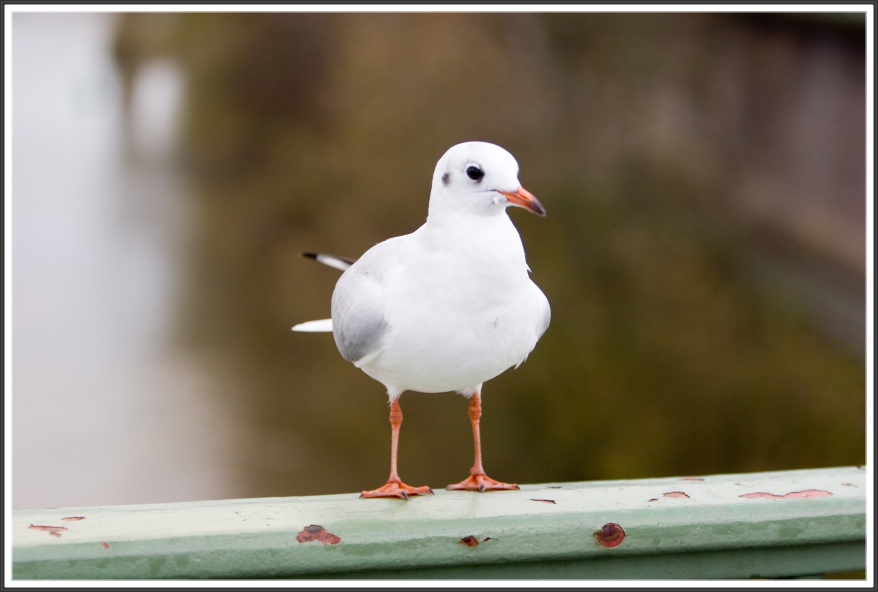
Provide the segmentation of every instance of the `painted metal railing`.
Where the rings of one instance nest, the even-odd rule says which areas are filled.
[[[452,579],[668,579],[804,577],[866,569],[866,470],[854,467],[825,469],[639,480],[523,485],[519,491],[478,493],[437,490],[434,495],[409,499],[358,499],[357,494],[17,511],[12,514],[13,580],[196,578],[223,579],[255,578]]]

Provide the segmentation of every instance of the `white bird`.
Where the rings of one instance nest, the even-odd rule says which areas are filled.
[[[481,491],[519,488],[514,484],[495,481],[486,475],[482,465],[479,429],[482,384],[525,360],[549,325],[550,307],[547,298],[531,280],[521,239],[506,212],[507,206],[518,206],[544,217],[544,206],[518,182],[518,164],[511,154],[497,145],[481,142],[467,142],[451,147],[439,160],[434,171],[427,220],[417,231],[378,243],[356,261],[327,255],[307,254],[323,263],[344,270],[331,297],[331,318],[295,325],[294,331],[332,331],[341,355],[387,388],[392,432],[390,477],[383,487],[363,492],[361,497],[398,497],[433,493],[429,486],[413,487],[402,483],[397,472],[397,448],[402,415],[398,397],[406,390],[430,393],[454,391],[468,398],[476,458],[468,478],[447,488]]]

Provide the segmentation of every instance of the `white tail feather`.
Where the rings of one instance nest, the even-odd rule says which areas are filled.
[[[302,253],[303,256],[314,259],[320,263],[339,270],[344,271],[350,267],[355,261],[354,259],[321,253]]]
[[[333,332],[332,319],[320,319],[322,320],[317,320],[300,323],[292,327],[292,331],[305,332]]]

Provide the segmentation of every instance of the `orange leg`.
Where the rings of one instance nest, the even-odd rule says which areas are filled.
[[[403,417],[398,399],[393,399],[390,408],[390,420],[392,431],[391,454],[391,464],[390,475],[386,484],[377,489],[362,492],[360,498],[393,497],[407,500],[409,495],[433,494],[432,490],[428,486],[416,487],[409,486],[401,482],[397,472],[397,456],[399,432]]]
[[[519,489],[518,485],[500,482],[490,478],[486,475],[482,465],[479,424],[481,413],[480,393],[476,391],[471,397],[469,407],[469,415],[472,423],[475,457],[475,461],[468,478],[456,484],[448,485],[447,490],[469,490],[482,492],[492,490],[515,490]]]

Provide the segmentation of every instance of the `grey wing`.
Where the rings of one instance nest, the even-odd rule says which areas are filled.
[[[343,358],[359,366],[367,362],[380,352],[380,343],[387,326],[384,314],[383,291],[379,283],[370,276],[352,268],[344,273],[340,279],[333,294],[331,303],[333,334],[338,348]]]
[[[406,235],[389,239],[374,246],[365,253],[342,274],[333,293],[331,305],[333,332],[338,349],[344,358],[359,368],[367,364],[382,352],[383,337],[390,328],[385,315],[387,309],[385,298],[388,286],[398,271],[412,235]]]
[[[360,367],[366,364],[381,352],[382,339],[389,327],[386,320],[385,285],[389,278],[389,272],[399,265],[399,248],[404,242],[404,237],[396,237],[374,246],[342,274],[333,293],[331,305],[334,338],[342,357]]]

